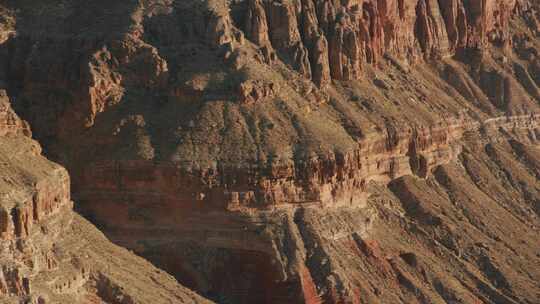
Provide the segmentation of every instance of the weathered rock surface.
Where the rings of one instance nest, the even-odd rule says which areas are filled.
[[[327,84],[327,79],[350,80],[362,77],[361,68],[367,63],[379,62],[384,54],[391,54],[413,62],[419,57],[443,57],[467,48],[484,49],[488,42],[509,43],[509,21],[514,10],[526,9],[528,5],[526,1],[506,0],[494,0],[482,2],[473,2],[456,0],[446,1],[417,0],[381,1],[362,0],[341,2],[318,0],[288,1],[260,0],[249,0],[243,23],[247,38],[262,47],[272,47],[294,68],[307,77],[313,76],[314,81],[319,85]]]
[[[447,233],[439,222],[447,220],[458,226],[464,217],[449,218],[438,209],[429,213],[415,210],[419,194],[427,205],[454,202],[453,191],[482,193],[495,185],[469,185],[463,180],[460,188],[440,190],[447,186],[438,178],[442,167],[460,168],[463,156],[474,155],[488,158],[482,147],[515,145],[529,151],[529,157],[538,158],[538,115],[489,120],[481,124],[471,124],[468,128],[456,127],[451,139],[444,133],[435,136],[415,133],[410,137],[395,141],[403,147],[369,154],[375,161],[326,160],[324,168],[311,167],[281,172],[307,172],[306,175],[284,175],[266,181],[267,185],[250,185],[251,171],[234,171],[235,175],[219,178],[199,173],[195,177],[168,163],[120,162],[98,165],[85,181],[96,186],[80,193],[85,213],[97,220],[119,244],[133,249],[169,271],[186,284],[218,301],[282,303],[287,302],[312,303],[376,303],[380,301],[412,303],[416,301],[449,299],[453,293],[461,293],[461,302],[466,303],[472,300],[498,304],[502,299],[517,297],[516,304],[534,296],[509,288],[502,294],[487,281],[492,279],[488,270],[481,276],[469,274],[470,278],[446,290],[446,284],[455,284],[453,276],[470,271],[468,267],[483,267],[457,256],[455,263],[463,267],[450,274],[438,268],[432,280],[412,288],[402,277],[402,270],[388,264],[391,256],[401,260],[402,250],[430,257],[426,265],[443,265],[449,256],[438,253],[441,249],[431,243],[434,234]],[[521,214],[518,221],[520,229],[534,228],[538,220],[538,183],[534,166],[529,173],[524,169],[530,163],[524,159],[516,162],[515,181],[508,181],[487,170],[480,179],[491,179],[500,189],[504,202],[498,197],[491,198],[484,209],[499,208],[505,201],[515,204],[500,214],[500,218],[514,218],[508,214]],[[426,247],[392,239],[387,242],[389,235],[414,234],[407,225],[414,225],[417,220],[430,227],[435,225],[433,234],[416,236]],[[525,283],[532,290],[539,273],[533,266],[517,266],[530,262],[518,259],[507,262],[506,267],[524,267],[533,278]],[[473,238],[504,238],[501,231],[482,230],[487,236],[464,230],[447,237],[456,238],[462,233]],[[455,207],[457,213],[480,212],[472,204],[485,203],[480,196]],[[523,252],[533,259],[538,236],[532,231]],[[430,293],[414,300],[415,288],[441,288],[436,294]],[[310,188],[318,189],[316,197],[303,197]],[[491,140],[483,145],[472,144],[487,135]],[[395,196],[378,185],[388,183]],[[460,250],[461,245],[442,243],[454,250]],[[457,170],[460,180],[471,179],[466,174]],[[417,184],[434,190],[407,188]],[[413,184],[395,188],[405,179]],[[489,219],[491,212],[474,215]],[[450,192],[444,196],[435,196],[436,191]],[[350,169],[351,162],[365,169]],[[503,190],[510,182],[516,190]],[[519,274],[513,273],[511,280],[521,280]],[[113,211],[117,216],[110,218],[104,213]],[[518,187],[519,180],[526,180],[528,184]],[[389,252],[384,255],[378,249],[379,245]],[[457,242],[454,240],[438,240],[434,242]],[[488,284],[484,287],[474,287],[477,283]],[[374,280],[380,281],[381,287],[375,283],[366,283]],[[288,182],[293,177],[298,183]]]
[[[211,303],[189,290],[179,285],[175,279],[128,251],[112,244],[91,224],[72,211],[73,203],[70,199],[70,181],[66,170],[42,157],[40,145],[28,136],[29,128],[11,109],[5,91],[0,90],[0,303],[150,303]]]
[[[410,303],[440,302],[533,303],[538,301],[538,255],[538,153],[539,77],[538,4],[533,1],[460,1],[408,0],[388,1],[259,0],[239,1],[43,1],[9,1],[1,7],[0,82],[7,88],[16,110],[28,121],[50,157],[66,166],[73,178],[73,195],[79,211],[98,226],[115,242],[136,251],[175,276],[182,283],[221,303]],[[508,227],[523,238],[516,238],[499,227]]]

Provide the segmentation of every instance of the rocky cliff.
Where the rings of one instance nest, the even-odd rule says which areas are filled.
[[[533,303],[538,301],[538,256],[534,254],[538,243],[538,133],[540,77],[538,3],[524,0],[451,1],[419,0],[359,0],[133,1],[18,1],[0,5],[0,83],[7,89],[16,111],[28,121],[49,157],[65,165],[71,174],[76,208],[117,243],[134,250],[174,275],[180,282],[221,303],[409,303],[442,302]],[[507,226],[519,239],[500,229]]]
[[[369,63],[378,63],[384,55],[391,55],[414,63],[421,58],[436,58],[445,57],[467,49],[484,49],[490,41],[504,46],[510,43],[509,23],[512,13],[528,9],[529,4],[523,1],[456,1],[417,1],[397,0],[371,1],[367,0],[347,1],[277,1],[255,0],[245,1],[239,5],[247,6],[247,13],[243,18],[243,25],[247,37],[261,47],[272,49],[295,69],[319,85],[326,85],[331,79],[344,80],[353,80],[362,77],[362,67]]]
[[[0,92],[0,303],[143,303],[154,302],[211,303],[176,283],[172,277],[131,253],[110,243],[95,227],[72,211],[73,203],[70,199],[70,185],[68,173],[65,169],[49,161],[42,156],[39,144],[30,138],[28,125],[17,117],[11,108],[4,90]]]

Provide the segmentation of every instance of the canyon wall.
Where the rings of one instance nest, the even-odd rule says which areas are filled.
[[[386,183],[405,175],[414,175],[425,179],[435,167],[451,162],[461,153],[461,141],[464,133],[473,132],[480,130],[514,130],[525,129],[533,132],[537,129],[540,115],[530,115],[495,118],[480,123],[472,121],[457,121],[452,124],[441,127],[406,129],[358,142],[359,148],[348,153],[327,155],[323,158],[319,158],[262,168],[247,165],[243,168],[227,167],[217,167],[199,170],[174,163],[137,160],[113,161],[93,163],[78,177],[85,186],[84,192],[76,192],[81,194],[80,199],[92,201],[100,200],[88,197],[95,195],[109,199],[110,195],[121,193],[135,197],[140,191],[152,193],[177,209],[203,211],[207,210],[232,211],[248,209],[268,209],[277,208],[289,204],[296,206],[307,204],[317,204],[322,207],[362,205],[366,198],[366,186],[371,181]]]
[[[538,114],[492,119],[479,123],[459,123],[449,130],[411,130],[397,136],[389,136],[377,144],[361,144],[371,153],[359,152],[355,155],[370,155],[350,162],[346,157],[321,161],[313,160],[310,166],[297,168],[293,166],[271,171],[282,173],[262,181],[248,171],[233,170],[208,172],[186,171],[176,164],[141,161],[128,161],[94,165],[84,176],[86,186],[84,191],[77,192],[77,200],[81,202],[81,212],[98,223],[117,243],[134,250],[170,272],[190,287],[218,301],[281,303],[285,301],[307,303],[348,303],[358,297],[353,286],[362,286],[367,278],[351,282],[344,286],[326,281],[328,274],[318,274],[325,266],[309,259],[306,250],[319,242],[349,247],[346,242],[351,242],[368,256],[376,244],[364,243],[373,238],[373,225],[381,220],[373,201],[379,198],[373,190],[373,184],[394,184],[408,176],[416,176],[420,183],[433,181],[437,176],[439,167],[458,163],[465,145],[465,151],[470,149],[467,140],[476,141],[486,135],[491,143],[506,142],[511,138],[537,147],[539,131]],[[400,193],[396,200],[406,208],[416,200]],[[341,280],[349,280],[348,270],[339,268],[337,276]],[[332,251],[334,255],[327,258],[341,264],[342,254]],[[323,276],[314,284],[312,275]],[[307,227],[317,230],[299,233]],[[518,194],[512,200],[524,200]],[[319,291],[310,295],[309,288]],[[310,214],[308,219],[303,218],[304,213]],[[359,263],[354,258],[350,263]]]
[[[66,166],[72,177],[72,190],[77,210],[104,231],[111,240],[133,250],[172,274],[183,284],[220,303],[397,303],[450,302],[525,303],[536,296],[538,272],[533,266],[538,222],[538,128],[539,110],[538,5],[531,1],[438,1],[430,0],[366,1],[222,1],[149,1],[70,2],[38,4],[26,0],[0,7],[6,16],[0,29],[0,84],[8,89],[15,110],[29,122],[48,156]],[[29,127],[0,112],[9,130]],[[111,279],[98,276],[95,289],[110,285]],[[521,240],[504,233],[499,227],[511,227]]]
[[[34,16],[35,10],[22,10],[17,23],[6,22],[3,34],[1,73],[2,83],[17,99],[15,105],[35,127],[38,138],[66,141],[94,125],[97,116],[110,107],[114,108],[139,94],[148,99],[190,101],[197,102],[231,97],[239,101],[258,101],[288,94],[278,79],[251,80],[250,66],[283,63],[320,86],[328,85],[331,80],[362,80],[372,65],[389,60],[404,68],[430,59],[486,50],[493,44],[508,48],[518,43],[526,54],[530,49],[530,37],[512,34],[509,22],[515,17],[523,15],[533,27],[537,24],[535,12],[528,0],[492,0],[483,2],[449,1],[346,1],[280,1],[250,0],[237,2],[230,8],[218,1],[207,1],[200,5],[191,2],[179,3],[152,1],[138,5],[134,2],[104,6],[89,4],[70,4],[71,16],[59,16],[61,23],[56,22],[54,6],[40,5],[45,14]],[[491,96],[487,87],[494,86],[505,92],[501,96],[521,94],[521,89],[503,72],[486,62],[471,73],[476,86],[495,104],[500,96]],[[532,82],[524,85],[537,99],[538,90],[532,70],[514,67]],[[292,88],[310,99],[327,100],[324,94],[310,88],[296,88]],[[216,79],[211,84],[207,78],[212,73],[224,73],[228,81]],[[466,98],[469,90],[455,80],[453,84]],[[97,15],[106,16],[97,22],[89,23]],[[501,108],[510,102],[501,100]],[[224,70],[215,69],[216,65],[222,65]],[[172,27],[179,31],[165,31]],[[533,54],[532,63],[538,65]],[[31,22],[35,17],[39,22]]]
[[[409,1],[405,0],[391,1],[319,1],[315,0],[295,1],[279,1],[249,0],[241,3],[247,7],[247,15],[239,17],[247,38],[262,48],[273,50],[296,70],[320,85],[327,85],[331,79],[342,80],[353,80],[362,77],[361,68],[368,63],[375,63],[381,60],[384,55],[396,56],[414,62],[423,57],[444,57],[468,48],[479,49],[485,48],[489,42],[509,43],[508,23],[512,13],[526,8],[528,4],[524,1],[509,0],[476,2],[464,1]]]
[[[145,303],[149,301],[165,303],[178,300],[194,303],[210,303],[177,283],[174,279],[132,254],[111,244],[97,229],[72,211],[73,203],[70,198],[70,180],[66,170],[42,157],[40,145],[29,137],[30,131],[27,123],[19,119],[12,110],[5,91],[1,90],[0,97],[0,303],[104,303]],[[152,294],[144,296],[139,287]]]

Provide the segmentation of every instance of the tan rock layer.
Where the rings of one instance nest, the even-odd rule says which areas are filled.
[[[0,90],[0,136],[22,134],[27,136],[31,136],[31,132],[28,123],[25,121],[21,120],[11,108],[7,95],[6,90]]]

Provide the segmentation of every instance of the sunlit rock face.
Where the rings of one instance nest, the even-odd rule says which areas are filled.
[[[380,61],[384,54],[391,54],[414,62],[420,57],[444,57],[467,48],[485,48],[489,42],[509,43],[508,25],[512,12],[528,6],[527,2],[509,1],[428,1],[423,0],[373,1],[364,0],[352,1],[332,1],[318,0],[284,1],[246,0],[247,12],[244,18],[244,29],[247,37],[259,46],[273,48],[300,73],[312,78],[319,85],[326,85],[330,79],[350,80],[362,77],[362,66]]]

